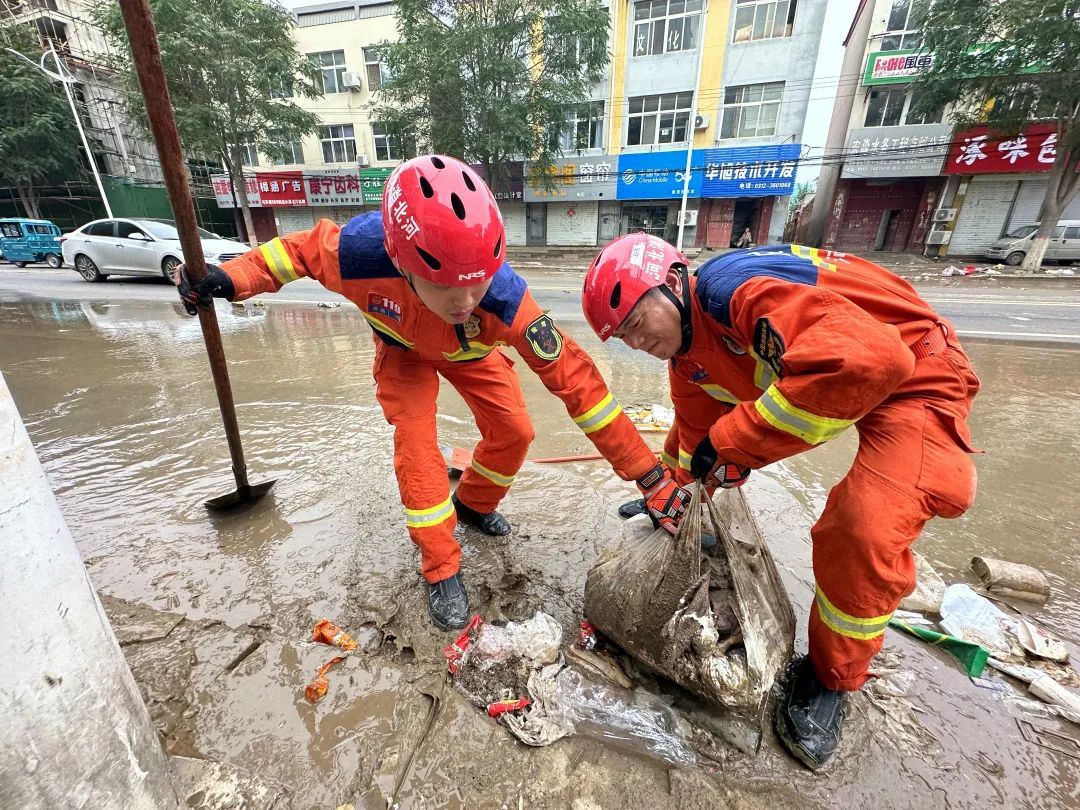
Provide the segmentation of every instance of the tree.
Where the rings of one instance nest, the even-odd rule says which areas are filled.
[[[288,97],[321,98],[320,72],[313,63],[298,52],[291,36],[293,18],[282,6],[260,0],[150,0],[177,125],[185,151],[194,156],[220,155],[236,190],[251,245],[257,245],[243,174],[243,157],[246,144],[274,158],[286,158],[291,154],[289,144],[316,130],[320,119],[295,105]],[[124,103],[133,118],[149,129],[119,6],[112,0],[102,0],[92,13],[116,54],[107,59],[125,74]]]
[[[0,184],[15,188],[28,218],[40,218],[37,188],[44,184],[68,179],[80,169],[79,144],[70,110],[60,85],[53,82],[32,65],[5,50],[10,47],[37,64],[41,54],[41,45],[27,25],[10,23],[0,28],[0,96]]]
[[[985,123],[996,136],[1016,136],[1029,121],[1050,121],[1056,126],[1056,152],[1040,217],[1040,226],[1022,266],[1026,269],[1038,269],[1063,209],[1078,192],[1080,156],[1080,8],[1074,0],[933,0],[924,22],[924,48],[934,54],[932,66],[915,80],[913,91],[921,111],[940,110],[945,104],[954,104],[951,118],[957,129]]]
[[[568,111],[585,102],[607,63],[608,11],[596,0],[398,0],[397,5],[399,39],[378,49],[388,72],[372,115],[400,138],[406,155],[431,150],[481,164],[488,182],[498,187],[507,160],[531,158],[542,171],[561,154],[560,135],[567,123]]]

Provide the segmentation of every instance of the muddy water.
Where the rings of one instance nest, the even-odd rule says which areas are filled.
[[[219,309],[252,479],[279,478],[272,496],[245,515],[212,519],[199,504],[231,488],[231,477],[196,322],[159,303],[61,303],[0,301],[0,362],[97,587],[106,594],[198,621],[257,628],[262,644],[238,664],[193,634],[197,664],[184,688],[196,714],[177,733],[193,751],[273,776],[292,788],[295,807],[323,807],[364,796],[376,806],[395,795],[403,806],[567,806],[581,796],[600,807],[719,805],[735,787],[746,802],[800,799],[792,805],[874,802],[873,806],[1080,806],[1075,760],[1025,741],[1018,720],[1046,729],[1069,730],[1014,701],[974,687],[945,656],[889,632],[887,664],[916,674],[917,733],[906,733],[865,700],[853,700],[842,759],[825,777],[809,778],[770,743],[755,761],[734,756],[718,777],[673,772],[592,743],[569,741],[543,751],[525,750],[465,705],[441,683],[439,649],[446,639],[425,626],[415,553],[406,539],[391,468],[390,430],[373,399],[371,334],[355,311],[280,305]],[[1056,595],[1036,617],[1077,647],[1080,624],[1080,507],[1074,493],[1080,447],[1080,352],[1069,349],[973,343],[968,347],[985,385],[972,418],[981,482],[979,501],[964,519],[933,522],[918,546],[948,580],[972,580],[966,564],[974,553],[1037,564],[1049,575]],[[503,508],[517,531],[500,542],[462,531],[466,575],[475,608],[491,618],[519,618],[541,606],[570,629],[578,616],[584,572],[617,528],[611,508],[634,491],[599,462],[525,466]],[[800,647],[811,588],[808,528],[855,452],[853,435],[754,476],[748,488],[800,617]],[[302,642],[313,621],[324,614],[374,638],[370,654],[342,664],[323,703],[310,707],[300,692],[324,653]],[[621,346],[599,347],[579,321],[563,320],[564,328],[587,345],[623,403],[662,401],[662,366]],[[522,363],[518,365],[537,432],[533,457],[573,455],[594,449]],[[440,399],[439,433],[443,444],[471,446],[478,437],[460,398],[446,385]]]

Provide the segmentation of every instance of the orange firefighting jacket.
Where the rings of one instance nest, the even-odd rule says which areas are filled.
[[[378,339],[399,350],[412,352],[435,363],[472,361],[484,357],[500,346],[512,346],[553,394],[563,401],[571,417],[624,480],[638,479],[656,464],[656,459],[608,389],[591,358],[572,339],[562,334],[535,302],[524,280],[504,263],[470,320],[463,325],[448,324],[424,306],[389,258],[383,246],[384,234],[380,212],[358,215],[343,228],[321,219],[312,230],[277,238],[222,266],[236,287],[235,301],[280,289],[285,283],[307,276],[356,303]]]
[[[838,435],[887,398],[899,396],[934,396],[936,382],[917,372],[912,346],[936,328],[953,331],[907,282],[871,262],[853,256],[792,245],[778,245],[728,254],[706,262],[691,279],[693,340],[688,351],[670,361],[669,374],[676,419],[662,455],[680,483],[688,482],[691,454],[707,432],[719,459],[755,469],[811,448]],[[967,429],[961,419],[956,428],[967,442]]]

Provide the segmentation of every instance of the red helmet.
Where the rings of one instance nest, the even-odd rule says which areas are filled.
[[[467,286],[480,283],[494,276],[502,265],[505,257],[505,231],[501,215],[491,191],[475,171],[454,157],[427,155],[408,160],[397,167],[387,180],[382,203],[382,216],[387,254],[398,268],[437,284],[452,286]]]
[[[607,244],[595,258],[585,277],[582,302],[585,318],[601,340],[606,341],[622,323],[642,296],[650,290],[663,285],[668,270],[674,266],[689,267],[689,262],[681,253],[663,239],[644,233],[633,233],[615,239]]]

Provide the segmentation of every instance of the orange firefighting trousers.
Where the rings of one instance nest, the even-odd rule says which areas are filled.
[[[470,466],[463,474],[456,493],[463,504],[481,513],[492,512],[503,498],[525,458],[534,433],[513,362],[498,348],[479,361],[434,363],[398,349],[377,343],[374,371],[377,398],[388,421],[394,426],[394,464],[410,537],[420,550],[423,576],[433,584],[459,571],[461,550],[454,536],[456,517],[451,501],[445,460],[439,448],[436,427],[436,404],[440,374],[452,384],[472,411],[481,435]]]

